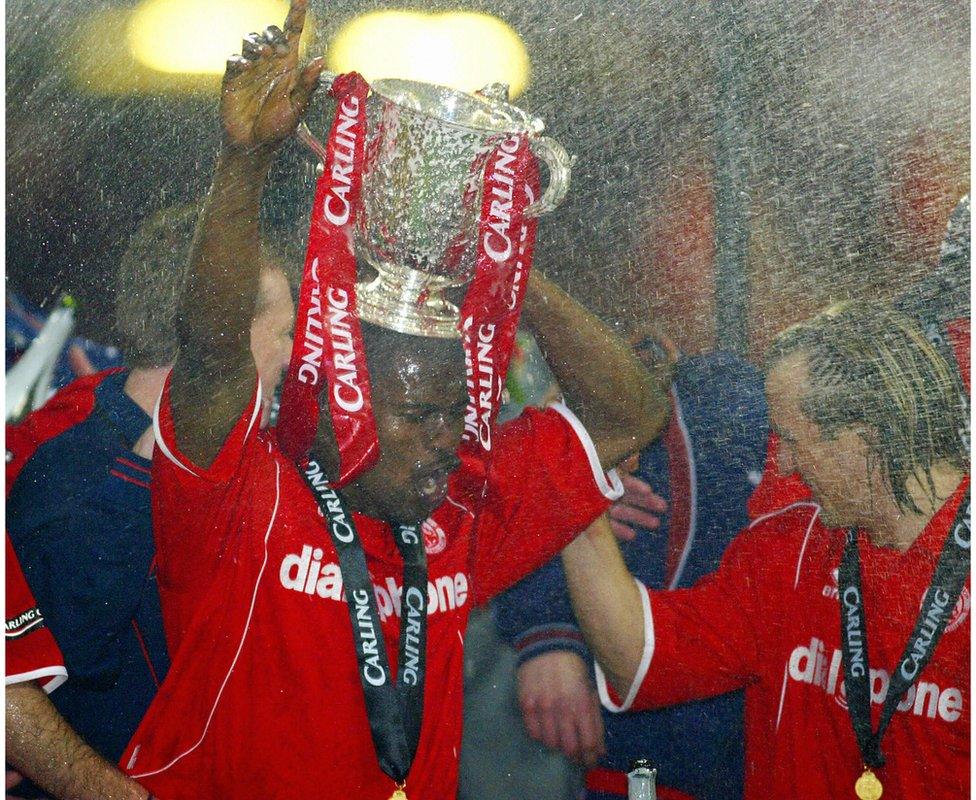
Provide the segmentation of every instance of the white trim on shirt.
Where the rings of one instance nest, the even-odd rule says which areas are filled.
[[[176,457],[167,445],[162,434],[159,422],[159,415],[163,392],[161,391],[154,408],[153,417],[153,425],[155,441],[162,453],[172,462],[195,477],[200,477],[200,475]],[[244,439],[246,441],[261,413],[262,399],[262,383],[258,377],[254,401],[254,407]]]
[[[159,422],[159,416],[162,397],[162,391],[155,404],[153,415],[153,421],[154,437],[156,445],[164,455],[167,458],[179,467],[194,476],[199,477],[196,472],[189,468],[173,455],[166,443],[162,434]]]
[[[263,559],[252,590],[249,609],[236,651],[215,696],[199,737],[194,743],[163,766],[153,770],[131,774],[134,779],[149,777],[159,774],[169,769],[200,746],[208,735],[210,725],[219,705],[224,690],[231,677],[247,639],[254,613],[258,595],[269,558],[269,541],[278,513],[280,497],[281,464],[275,459],[276,476],[274,504],[263,542]],[[142,744],[138,744],[134,749],[126,766],[126,770],[133,770]],[[258,396],[260,400],[260,388]]]
[[[10,675],[5,675],[5,685],[10,686],[19,683],[31,681],[39,681],[44,678],[50,678],[42,684],[43,690],[49,694],[63,684],[67,678],[67,672],[65,666],[49,666],[27,672]]]
[[[686,454],[689,473],[689,513],[688,532],[679,561],[668,589],[676,589],[679,585],[694,543],[697,530],[698,497],[697,478],[697,466],[691,437],[684,418],[683,406],[677,393],[672,386],[670,391],[674,415],[681,435]]]
[[[614,702],[609,693],[606,677],[599,663],[595,663],[596,680],[599,697],[604,708],[613,713],[620,713],[628,711],[632,705],[646,677],[653,656],[655,645],[655,635],[650,600],[647,588],[638,580],[634,579],[640,593],[643,616],[644,644],[641,658],[637,671],[630,687],[622,703],[618,704]]]
[[[604,472],[594,443],[582,423],[570,409],[563,402],[555,402],[548,405],[559,414],[571,425],[586,453],[597,485],[601,492],[608,500],[615,501],[623,495],[624,489],[616,470]]]

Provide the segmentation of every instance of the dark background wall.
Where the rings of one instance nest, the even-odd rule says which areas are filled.
[[[773,332],[835,299],[897,293],[932,267],[948,213],[969,184],[969,5],[961,0],[907,2],[847,0],[800,4],[783,0],[699,3],[604,0],[504,0],[463,4],[501,16],[521,34],[532,60],[533,81],[517,103],[546,119],[550,133],[578,156],[570,197],[540,228],[537,264],[600,312],[630,330],[652,325],[670,333],[687,351],[735,342],[731,329],[738,318],[748,351],[757,356]],[[166,204],[192,199],[206,190],[217,144],[213,90],[102,95],[85,83],[124,42],[115,34],[79,45],[79,33],[95,13],[131,9],[126,3],[28,0],[7,5],[7,284],[40,303],[68,290],[81,300],[80,330],[109,341],[113,268],[139,220]],[[276,168],[265,209],[278,239],[299,242],[304,234],[313,176],[308,159],[297,145],[288,145]],[[390,5],[376,2],[317,2],[315,52],[321,52],[339,26],[358,12]],[[458,8],[459,3],[424,2],[430,11]],[[322,128],[326,109],[319,107],[312,116]]]

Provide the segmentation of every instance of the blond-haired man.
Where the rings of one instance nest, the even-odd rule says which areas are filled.
[[[601,679],[606,703],[617,710],[655,707],[746,688],[746,797],[861,798],[900,798],[965,796],[969,783],[969,470],[959,378],[912,320],[883,306],[850,304],[834,308],[780,335],[769,355],[766,388],[773,426],[780,439],[780,471],[799,474],[813,490],[814,501],[797,503],[760,518],[729,547],[719,571],[687,591],[651,592],[629,576],[605,523],[598,523],[563,553],[578,618],[611,686]]]

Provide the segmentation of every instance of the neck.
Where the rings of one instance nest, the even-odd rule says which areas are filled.
[[[370,517],[381,520],[384,518],[382,513],[358,484],[358,481],[343,488],[342,492],[351,510]]]
[[[131,370],[125,384],[124,389],[125,394],[147,414],[152,416],[156,402],[162,390],[165,380],[170,367],[160,368],[138,368]],[[133,452],[142,457],[148,459],[152,458],[154,441],[152,425],[149,425],[132,447]]]
[[[131,370],[125,383],[124,393],[144,411],[151,416],[163,387],[166,377],[170,370],[170,366],[153,368],[137,368]]]
[[[370,500],[369,496],[358,480],[340,489],[350,510],[377,519],[383,519],[383,515],[374,502]],[[320,435],[313,446],[310,457],[318,463],[326,476],[336,476],[339,471],[338,467],[339,463],[338,450],[333,436],[328,437]]]
[[[868,530],[873,544],[906,552],[921,534],[932,518],[958,486],[964,474],[957,468],[946,462],[939,462],[930,470],[931,483],[924,473],[913,476],[906,482],[906,490],[918,510],[899,508],[889,489],[877,493],[884,499],[873,509],[872,518],[860,526]]]

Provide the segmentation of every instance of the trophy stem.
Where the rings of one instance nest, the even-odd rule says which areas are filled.
[[[357,283],[357,309],[361,319],[405,334],[441,338],[461,338],[458,327],[459,309],[442,295],[451,284],[450,280],[390,263],[379,263],[367,257],[367,261],[377,270],[377,277],[370,281]]]

